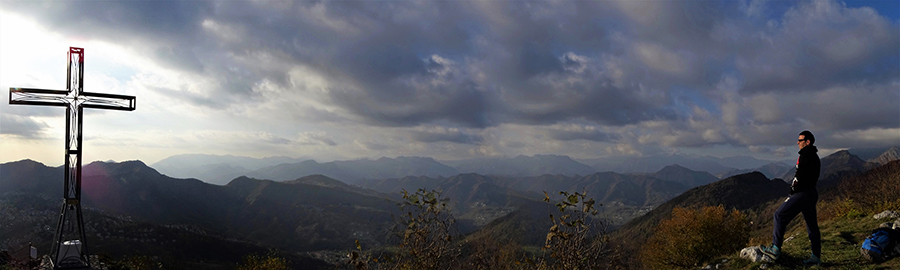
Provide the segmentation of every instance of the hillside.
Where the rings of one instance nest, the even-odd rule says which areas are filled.
[[[613,232],[611,236],[614,242],[622,243],[625,249],[634,252],[649,238],[657,224],[662,220],[668,218],[675,207],[689,208],[722,205],[727,209],[749,210],[758,208],[763,204],[777,198],[788,196],[789,186],[782,181],[770,180],[757,171],[724,179],[708,185],[693,188],[657,207],[648,213],[632,220]]]
[[[622,245],[624,254],[637,252],[661,220],[668,218],[674,207],[697,208],[695,207],[722,205],[729,209],[736,209],[746,213],[753,223],[751,237],[753,245],[768,244],[772,228],[771,219],[774,212],[788,194],[789,185],[781,181],[769,180],[758,171],[725,179],[712,184],[695,188],[690,190],[623,226],[612,234],[613,241]],[[884,200],[897,200],[893,205],[900,205],[900,197],[895,188],[900,182],[900,160],[866,172],[847,175],[848,168],[854,169],[853,164],[859,165],[858,158],[840,152],[829,156],[829,162],[823,162],[823,171],[831,173],[822,177],[825,179],[834,179],[831,185],[838,188],[820,188],[820,223],[841,216],[834,211],[847,211],[844,205],[834,200],[843,198],[853,200],[853,207],[869,207],[863,212],[870,215],[881,210],[877,205],[884,205]],[[842,233],[840,237],[830,236],[825,237],[841,238],[839,246],[851,242],[853,253],[858,254],[858,242],[871,228],[865,226],[858,228],[851,225],[846,226],[857,228],[852,237]],[[792,233],[804,232],[802,222],[794,221]],[[872,204],[866,201],[881,200],[883,202]],[[794,241],[803,247],[804,240]],[[802,260],[798,254],[796,261]],[[839,223],[844,221],[833,221]]]
[[[284,183],[241,177],[224,186],[208,184],[195,179],[174,179],[161,174],[138,161],[118,163],[95,162],[84,166],[83,187],[84,207],[95,208],[109,213],[128,216],[156,224],[191,224],[231,237],[266,246],[299,251],[341,248],[351,248],[356,238],[380,244],[387,241],[387,230],[392,224],[391,215],[396,209],[396,204],[378,193],[348,186],[336,180],[313,176]],[[50,168],[34,162],[21,161],[0,165],[4,190],[4,194],[25,193],[56,198],[59,194],[59,176],[54,174],[60,168]],[[48,188],[39,188],[28,183],[47,183]]]
[[[231,195],[237,196],[242,203],[228,210],[225,223],[228,231],[271,246],[293,250],[303,250],[340,249],[350,247],[356,239],[372,243],[384,244],[388,237],[392,214],[396,214],[396,203],[383,198],[369,196],[349,190],[319,185],[302,184],[303,180],[292,183],[286,183],[240,177],[226,185]]]
[[[900,269],[900,259],[895,258],[881,263],[869,263],[860,258],[859,247],[872,230],[885,222],[895,222],[890,219],[875,220],[873,214],[900,206],[900,192],[895,187],[900,185],[900,161],[894,161],[856,176],[842,179],[835,189],[821,193],[818,207],[819,211],[819,225],[822,237],[822,251],[824,263],[820,269]],[[792,240],[785,242],[781,259],[778,264],[766,264],[767,269],[794,269],[802,267],[801,262],[809,256],[809,245],[804,222],[792,222],[786,233],[786,237],[796,237]],[[723,258],[729,261],[721,265],[719,269],[760,269],[763,263],[753,263],[739,258],[737,253]],[[758,227],[752,232],[750,245],[769,244],[772,226],[770,225]],[[763,217],[750,217],[754,219],[765,218],[770,219],[774,209],[757,213]],[[840,202],[846,199],[851,199],[856,203],[848,209]],[[775,205],[780,204],[776,200]]]
[[[43,194],[54,194],[58,195],[62,194],[64,172],[61,167],[50,168],[43,164],[35,161],[26,159],[18,161],[0,164],[0,188],[0,196],[12,192],[19,192]]]
[[[677,183],[682,184],[688,187],[694,187],[709,184],[719,180],[720,179],[706,172],[696,171],[675,164],[676,165],[667,166],[651,175],[654,178]]]
[[[83,210],[88,238],[92,254],[100,256],[102,262],[107,264],[125,261],[150,263],[162,265],[164,269],[232,269],[246,257],[251,254],[266,254],[269,248],[240,241],[191,225],[164,225],[138,220],[128,216],[112,214],[92,207],[87,207]],[[28,254],[15,254],[31,242],[37,249],[39,254],[49,253],[54,236],[52,228],[56,226],[59,203],[58,198],[38,194],[15,192],[0,197],[0,250],[11,250],[14,259],[24,259]],[[331,265],[324,261],[306,255],[287,253],[277,254],[289,260],[294,269],[332,269]]]
[[[552,224],[549,218],[549,214],[556,209],[549,204],[543,202],[533,201],[526,207],[522,207],[513,211],[507,215],[503,216],[492,221],[477,231],[467,236],[465,240],[475,242],[484,242],[502,244],[508,244],[513,243],[517,245],[538,247],[543,245],[548,231]]]
[[[537,177],[501,177],[497,179],[499,185],[520,191],[539,195],[546,191],[552,193],[560,191],[575,192],[580,192],[584,189],[586,193],[600,203],[609,204],[621,204],[635,206],[641,206],[658,205],[688,189],[687,185],[673,181],[668,181],[655,178],[651,175],[629,174],[620,174],[612,172],[603,172],[577,177],[570,177],[559,175],[545,175]],[[664,177],[671,177],[675,180],[689,183],[713,181],[715,177],[683,171],[684,174],[672,174]],[[700,178],[692,178],[696,175]]]

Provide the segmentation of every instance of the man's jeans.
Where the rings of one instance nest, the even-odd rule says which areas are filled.
[[[821,238],[817,220],[816,205],[818,198],[818,193],[816,189],[814,189],[792,194],[777,210],[774,215],[773,245],[783,248],[785,230],[787,226],[796,215],[802,213],[806,223],[808,235],[811,243],[812,253],[821,259]]]

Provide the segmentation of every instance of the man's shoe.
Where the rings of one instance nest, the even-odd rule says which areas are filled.
[[[760,247],[761,252],[768,257],[773,260],[773,261],[778,259],[780,254],[780,249],[778,246],[772,245],[771,247],[762,245]]]
[[[821,259],[816,256],[817,255],[812,254],[810,258],[806,260],[803,261],[803,264],[808,267],[811,266],[815,265],[816,266],[821,266]]]

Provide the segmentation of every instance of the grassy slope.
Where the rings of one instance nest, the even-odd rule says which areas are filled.
[[[879,264],[867,263],[860,255],[859,248],[872,229],[877,228],[882,222],[892,222],[888,219],[876,220],[869,215],[864,217],[852,218],[839,218],[819,223],[822,237],[822,249],[823,265],[819,267],[813,267],[813,269],[900,269],[900,259],[895,258]],[[809,257],[810,252],[810,245],[803,222],[793,223],[786,234],[787,238],[794,235],[794,239],[785,243],[782,256],[776,264],[768,263],[768,269],[790,269],[803,268],[802,261]],[[759,269],[763,263],[755,263],[739,258],[739,254],[734,254],[724,258],[729,261],[723,265],[726,269]]]
[[[899,210],[896,203],[890,203],[898,198],[897,184],[900,183],[900,161],[895,161],[857,177],[846,179],[837,187],[823,193],[819,203],[819,225],[822,237],[822,246],[823,266],[819,269],[900,269],[900,257],[878,264],[873,264],[862,259],[859,250],[864,240],[870,232],[884,222],[895,222],[890,219],[876,220],[872,218],[873,214],[886,210]],[[802,267],[802,260],[807,259],[811,251],[804,223],[800,215],[790,224],[786,237],[794,236],[793,240],[785,243],[783,256],[777,264],[768,264],[768,269],[792,269]],[[779,201],[770,201],[763,211],[757,214],[754,221],[755,225],[751,234],[750,245],[769,244],[771,240],[771,216],[780,203]],[[854,208],[860,214],[839,214],[830,219],[828,211],[842,198],[852,199],[856,204]],[[762,263],[752,263],[742,259],[736,253],[726,258],[729,261],[724,269],[759,269]]]

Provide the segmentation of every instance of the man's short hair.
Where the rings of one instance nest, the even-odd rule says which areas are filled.
[[[810,141],[810,145],[814,145],[815,141],[815,137],[814,136],[810,131],[806,130],[804,130],[798,135],[802,135],[806,138],[805,139]]]

